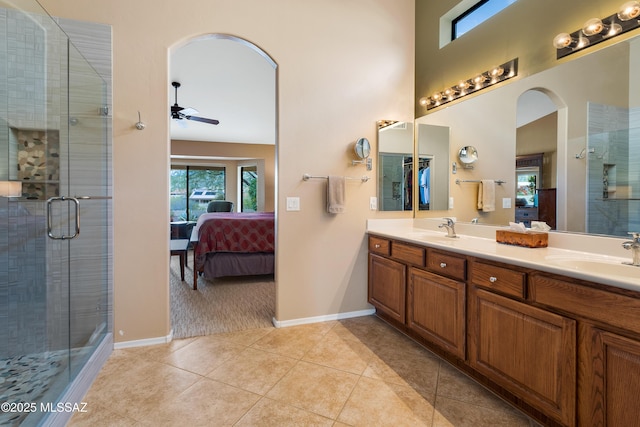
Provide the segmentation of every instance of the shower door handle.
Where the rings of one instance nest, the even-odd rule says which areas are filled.
[[[62,197],[52,197],[47,200],[47,232],[48,236],[52,239],[59,240],[69,240],[75,238],[80,232],[80,211],[78,198],[61,196]],[[73,203],[74,207],[75,217],[75,229],[74,234],[67,236],[63,234],[57,235],[53,233],[52,206],[54,202],[60,202]]]

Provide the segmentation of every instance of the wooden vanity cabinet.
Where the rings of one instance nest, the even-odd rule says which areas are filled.
[[[407,266],[401,263],[375,254],[369,253],[368,303],[372,304],[379,311],[395,321],[404,324],[406,319],[405,317],[406,301],[406,276]]]
[[[527,273],[521,269],[502,264],[475,259],[470,262],[470,274],[469,301],[467,322],[469,355],[469,364],[477,371],[563,425],[575,426],[576,370],[576,338],[577,330],[575,320],[529,305],[525,299],[527,292]]]
[[[578,426],[640,426],[640,407],[637,402],[640,391],[640,296],[633,292],[575,280],[569,280],[553,275],[538,273],[530,278],[531,301],[561,312],[572,313],[578,320],[578,375],[577,380]]]
[[[406,310],[407,272],[408,266],[414,265],[420,267],[424,266],[426,253],[425,248],[374,236],[369,236],[369,268],[368,291],[368,302],[375,306],[377,310],[392,320],[401,324],[406,324]]]
[[[576,360],[576,322],[572,319],[552,313],[477,287],[472,285],[469,290],[469,302],[467,326],[468,330],[469,363],[474,369],[513,394],[563,425],[575,426]]]
[[[640,293],[485,259],[370,235],[369,240],[369,302],[375,306],[379,315],[395,323],[398,328],[438,353],[495,392],[547,425],[561,426],[640,427],[640,406],[636,403],[640,392]]]
[[[464,282],[454,280],[416,268],[410,268],[408,273],[407,324],[408,328],[428,341],[440,347],[459,358],[464,360],[466,347],[465,324],[466,286]]]
[[[584,361],[579,372],[579,409],[578,418],[580,426],[640,426],[640,409],[638,405],[638,396],[640,396],[640,341],[619,335],[592,325],[584,325],[581,329],[581,338],[580,359]]]

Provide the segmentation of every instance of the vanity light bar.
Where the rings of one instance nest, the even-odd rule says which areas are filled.
[[[557,59],[561,58],[603,41],[607,40],[634,29],[640,27],[640,1],[629,1],[620,6],[617,12],[603,19],[593,18],[588,20],[581,29],[570,33],[559,33],[553,40],[553,44],[557,51]]]
[[[469,79],[460,81],[457,85],[447,88],[428,97],[424,97],[419,100],[419,104],[429,110],[438,107],[447,103],[509,79],[518,75],[517,74],[518,58],[515,58],[503,64],[495,67],[489,70],[478,74],[474,77]]]

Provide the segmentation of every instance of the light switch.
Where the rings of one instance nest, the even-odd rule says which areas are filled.
[[[503,198],[502,201],[502,206],[504,209],[508,209],[511,208],[511,198]]]
[[[286,210],[289,211],[300,211],[300,198],[298,197],[287,197],[286,202]]]
[[[449,209],[453,209],[454,207],[454,199],[453,197],[449,197],[448,208]]]
[[[377,210],[377,197],[373,196],[371,197],[370,198],[370,210],[374,211]]]

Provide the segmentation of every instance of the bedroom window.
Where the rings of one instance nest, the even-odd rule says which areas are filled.
[[[258,179],[257,166],[243,166],[240,168],[241,190],[241,206],[240,211],[245,212],[253,212],[257,211],[257,181]]]
[[[215,200],[225,200],[225,184],[226,176],[224,167],[206,166],[177,166],[173,165],[171,169],[170,178],[170,217],[172,222],[179,221],[196,221],[201,214],[207,212],[207,206],[210,201]]]

